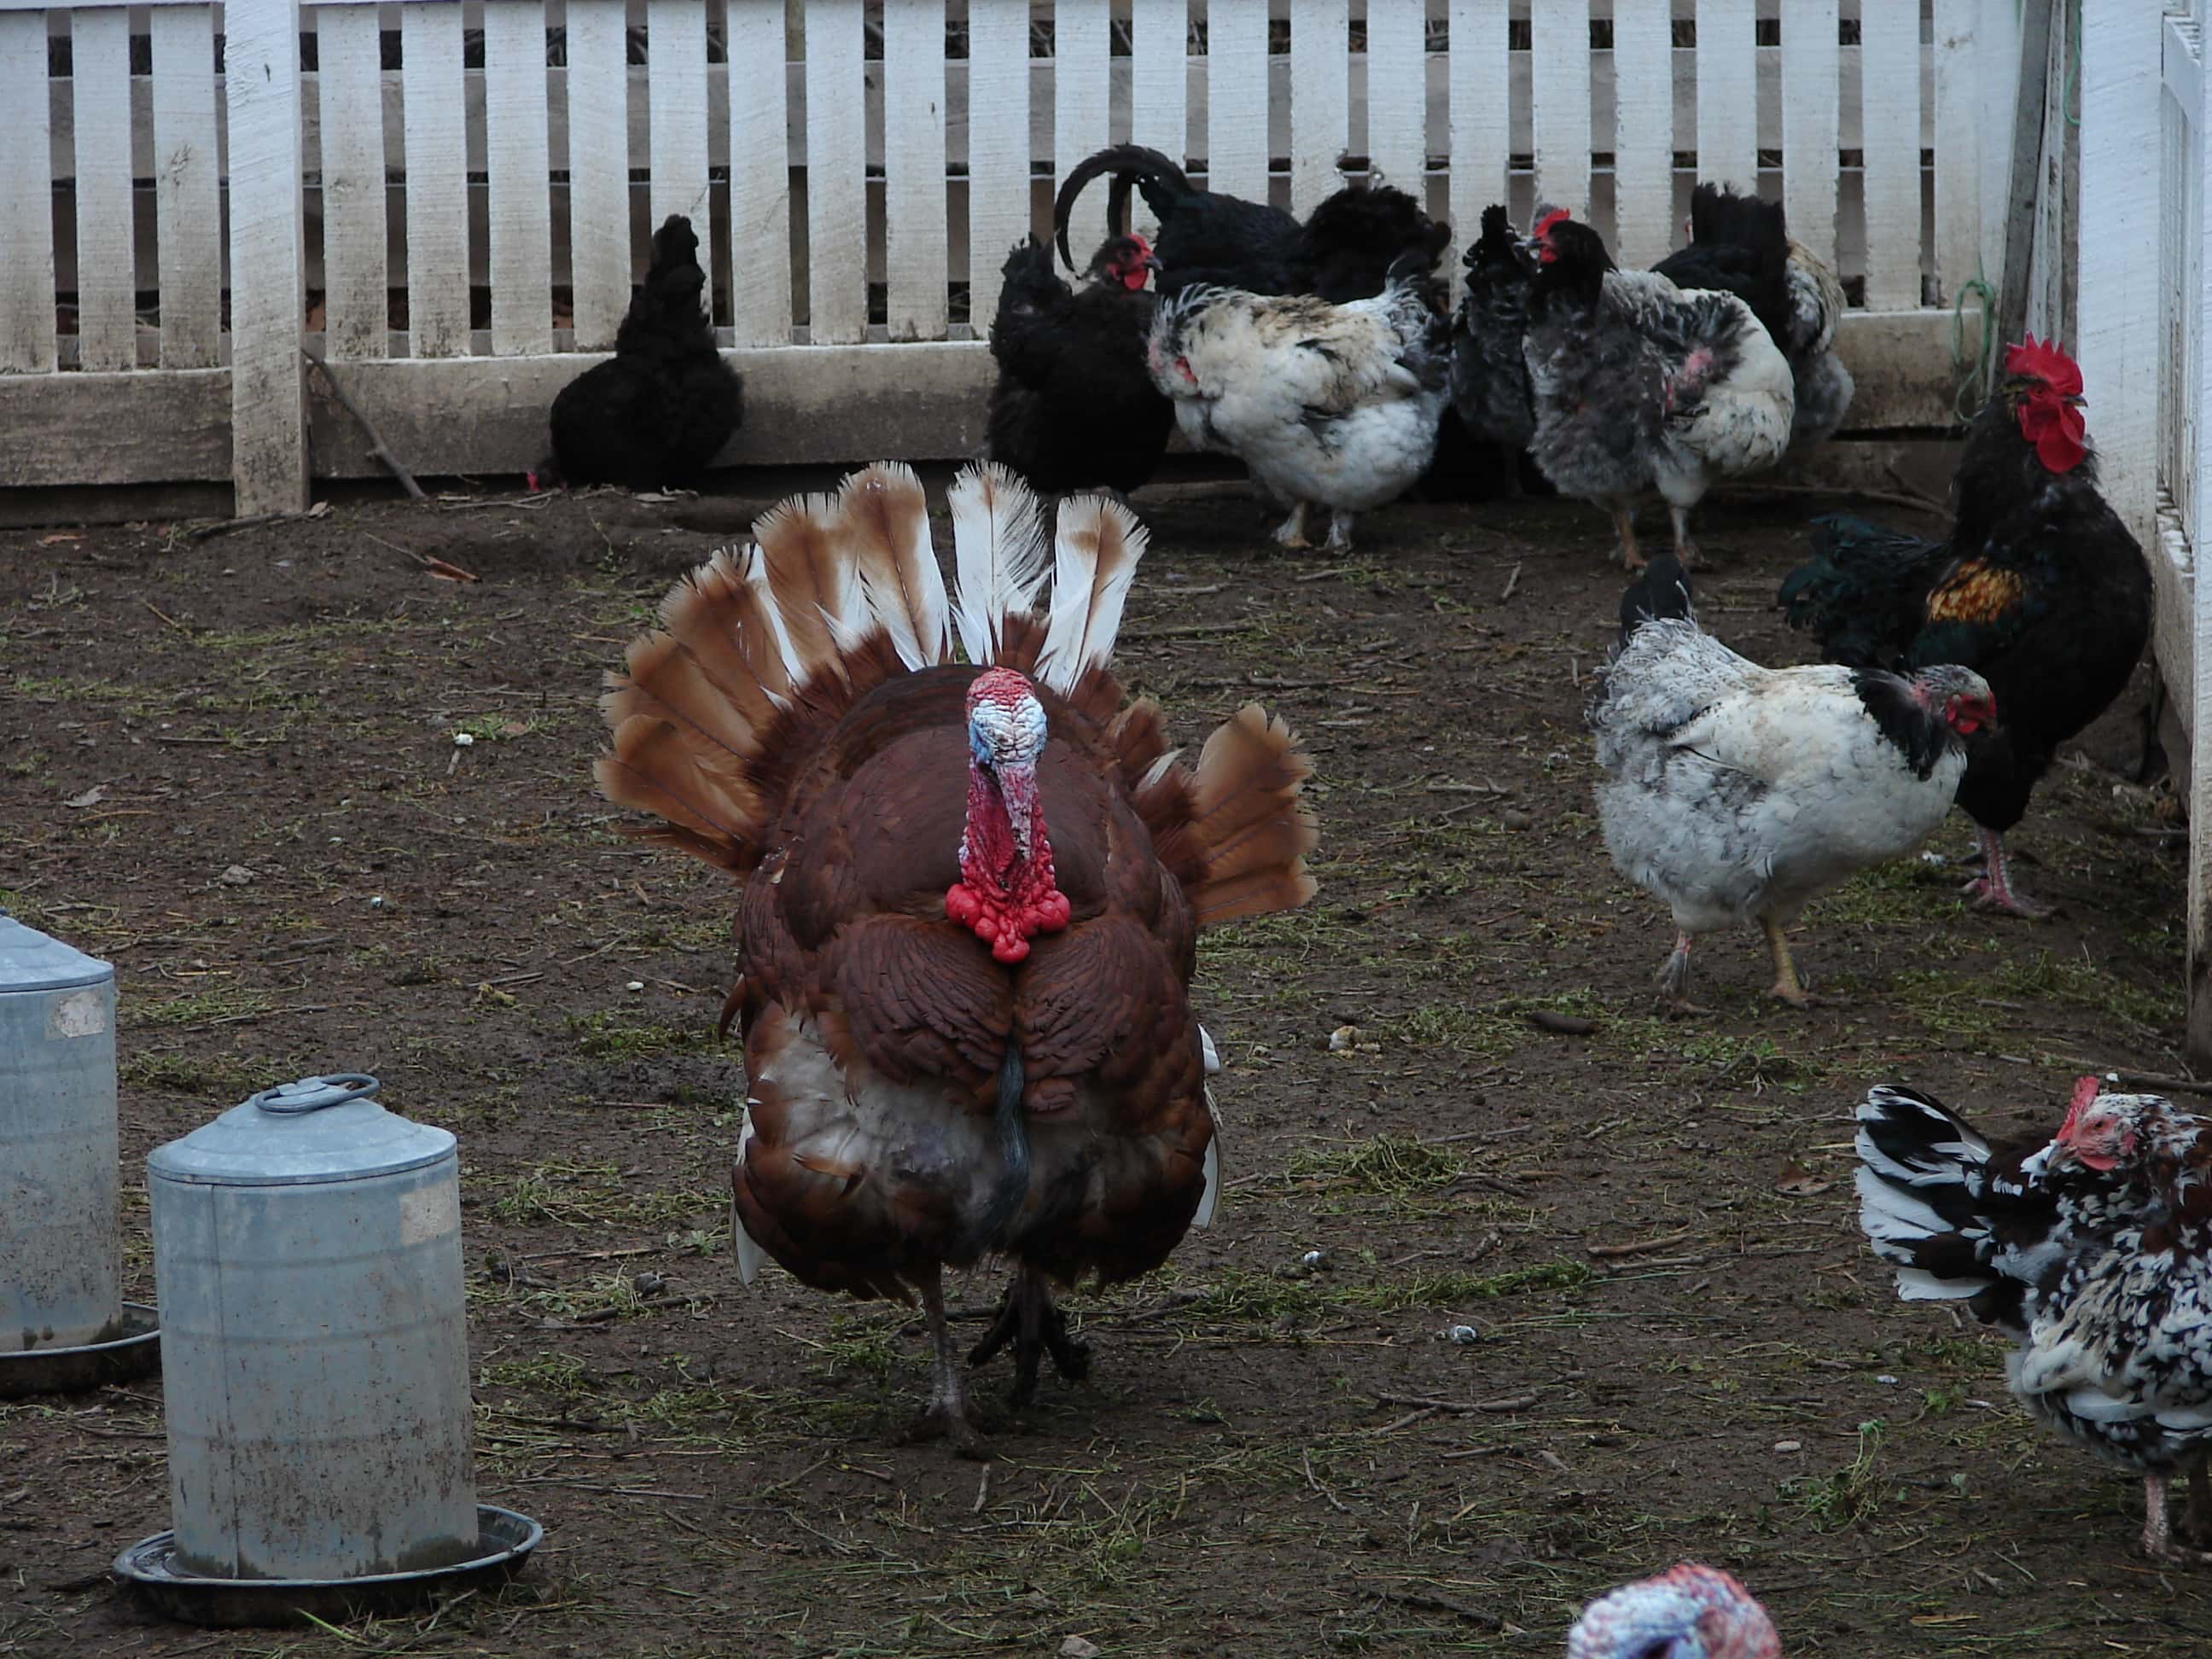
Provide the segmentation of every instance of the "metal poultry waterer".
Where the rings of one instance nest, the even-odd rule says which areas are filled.
[[[411,1122],[376,1103],[374,1078],[341,1073],[265,1090],[148,1158],[157,1279],[161,1303],[173,1528],[120,1558],[117,1570],[167,1611],[207,1622],[264,1622],[221,1613],[248,1606],[262,1615],[328,1604],[313,1592],[423,1589],[519,1559],[538,1536],[534,1522],[476,1503],[456,1141],[450,1132]]]
[[[119,1298],[118,1167],[113,968],[9,916],[0,915],[0,1398],[95,1384],[145,1372],[157,1360],[151,1310],[123,1304]]]

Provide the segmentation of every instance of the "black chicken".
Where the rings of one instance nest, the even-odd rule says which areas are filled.
[[[1173,405],[1154,386],[1146,362],[1146,343],[1156,301],[1144,285],[1158,263],[1142,236],[1125,235],[1108,240],[1092,258],[1084,285],[1073,292],[1052,269],[1050,249],[1031,237],[1014,246],[1001,270],[1004,280],[989,343],[1000,369],[987,414],[988,454],[1020,473],[1039,492],[1054,495],[1097,484],[1124,493],[1147,482],[1164,453],[1175,425]]]
[[[1536,422],[1523,347],[1527,331],[1534,268],[1503,204],[1491,204],[1481,214],[1480,234],[1464,253],[1465,288],[1452,330],[1451,386],[1454,408],[1471,435],[1479,440],[1524,450],[1534,436]]]
[[[2080,370],[2061,349],[2033,338],[2007,350],[2004,381],[1971,427],[1952,489],[1953,526],[1948,541],[1929,541],[1842,515],[1816,520],[1814,558],[1786,578],[1778,595],[1792,627],[1814,631],[1832,661],[1905,670],[1948,661],[1980,672],[1996,694],[2001,722],[1968,742],[1968,769],[1956,798],[1978,827],[1986,868],[1966,889],[1978,902],[2020,915],[2039,914],[2012,884],[2002,836],[2022,817],[2031,793],[2062,743],[2093,721],[2124,690],[2146,647],[2150,621],[2150,575],[2139,545],[2097,491],[2095,461],[2086,446]]]
[[[615,356],[576,377],[556,395],[550,414],[552,453],[531,477],[532,488],[612,483],[641,492],[695,483],[742,419],[742,377],[720,357],[700,299],[707,277],[698,260],[698,240],[688,217],[672,214],[654,234],[647,274],[617,332]]]
[[[1054,228],[1061,259],[1074,269],[1067,237],[1068,219],[1076,199],[1091,179],[1109,173],[1109,234],[1125,224],[1128,192],[1133,185],[1160,223],[1156,251],[1162,266],[1158,287],[1164,295],[1200,283],[1271,295],[1312,294],[1337,304],[1380,295],[1392,264],[1407,252],[1419,253],[1431,266],[1449,240],[1449,228],[1430,218],[1407,192],[1384,185],[1347,185],[1319,204],[1304,224],[1281,209],[1197,188],[1170,156],[1147,147],[1122,143],[1103,149],[1077,165],[1062,185],[1054,204]]]

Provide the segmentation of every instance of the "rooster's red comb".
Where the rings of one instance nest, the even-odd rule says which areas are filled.
[[[2068,1112],[2058,1133],[2058,1138],[2063,1139],[2073,1129],[2083,1111],[2094,1103],[2098,1097],[2101,1085],[2100,1079],[2094,1076],[2085,1075],[2078,1079],[2072,1094]]]
[[[1565,208],[1557,208],[1544,215],[1535,224],[1532,234],[1540,240],[1547,236],[1553,228],[1559,223],[1571,218],[1571,211]]]
[[[2061,397],[2079,397],[2084,386],[2078,365],[2057,344],[2047,340],[2039,342],[2030,333],[2022,343],[2007,348],[2004,369],[2008,377],[2022,376],[2040,380]]]

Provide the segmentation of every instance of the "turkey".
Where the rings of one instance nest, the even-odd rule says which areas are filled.
[[[1567,1640],[1567,1659],[1780,1659],[1778,1635],[1765,1609],[1731,1574],[1686,1561],[1661,1575],[1618,1588],[1589,1604],[1571,1630]]]
[[[919,1429],[981,1453],[943,1310],[942,1273],[1000,1256],[1016,1270],[997,1321],[969,1359],[1014,1345],[1017,1405],[1033,1395],[1042,1352],[1066,1376],[1085,1375],[1088,1353],[1050,1300],[1050,1282],[1121,1281],[1152,1270],[1211,1209],[1218,1158],[1205,1079],[1209,1047],[1188,996],[1199,927],[1300,905],[1314,890],[1303,865],[1316,833],[1299,797],[1310,766],[1285,726],[1249,705],[1212,733],[1193,764],[1170,750],[1159,707],[1125,698],[1107,663],[1146,538],[1126,509],[1095,495],[1060,504],[1048,614],[1036,615],[1048,557],[1034,496],[1002,467],[968,469],[951,489],[957,592],[949,603],[915,475],[881,464],[851,477],[839,495],[787,501],[755,524],[756,546],[720,553],[667,596],[660,629],[635,641],[603,702],[614,741],[595,770],[605,796],[661,820],[641,830],[737,876],[738,980],[724,1012],[742,1030],[749,1095],[732,1180],[739,1266],[749,1280],[764,1252],[814,1289],[922,1303],[934,1349],[934,1387]]]
[[[1811,898],[1861,869],[1910,851],[1942,821],[1966,764],[1960,741],[1996,716],[1989,687],[1970,671],[1942,665],[1908,677],[1818,665],[1767,670],[1703,633],[1692,617],[1688,578],[1671,555],[1659,555],[1623,596],[1620,641],[1586,714],[1604,776],[1596,794],[1605,844],[1619,872],[1670,907],[1678,933],[1657,981],[1675,1009],[1698,1012],[1685,998],[1692,936],[1747,921],[1760,925],[1773,955],[1776,998],[1802,1006],[1813,1000],[1800,984],[1784,930]]]
[[[2145,1485],[2144,1549],[2156,1559],[2193,1562],[2212,1559],[2174,1542],[2165,1494],[2169,1479],[2185,1474],[2189,1496],[2182,1529],[2191,1545],[2212,1544],[2212,1188],[2205,1184],[2212,1149],[2200,1139],[2205,1122],[2154,1095],[2101,1094],[2095,1078],[2081,1079],[2057,1136],[1996,1149],[1937,1102],[1906,1089],[1876,1087],[1858,1110],[1860,1223],[1877,1255],[1894,1265],[1900,1298],[1960,1301],[2016,1343],[2007,1366],[2012,1393],[2035,1419],[2068,1440],[2142,1475]]]

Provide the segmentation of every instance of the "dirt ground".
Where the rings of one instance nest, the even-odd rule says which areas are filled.
[[[0,904],[118,965],[129,1290],[152,1301],[142,1159],[258,1087],[318,1070],[373,1070],[391,1107],[460,1136],[482,1494],[544,1521],[547,1541],[519,1583],[422,1619],[228,1638],[149,1621],[102,1576],[119,1547],[168,1523],[159,1385],[0,1407],[0,1654],[1019,1655],[1106,1654],[1553,1654],[1580,1601],[1686,1555],[1734,1569],[1765,1597],[1793,1655],[2189,1653],[2212,1638],[2212,1573],[2159,1570],[2135,1553],[2139,1486],[2036,1431],[2004,1395],[2002,1344],[1938,1310],[1900,1306],[1854,1229],[1848,1113],[1869,1081],[1912,1081],[2000,1129],[2051,1125],[2078,1071],[2179,1072],[2184,858],[2154,793],[2130,787],[2147,677],[2048,780],[2021,836],[2025,884],[2060,913],[2033,925],[1968,912],[1952,872],[1905,862],[1818,903],[1797,938],[1825,1008],[1778,1009],[1754,934],[1700,948],[1701,1022],[1656,1018],[1649,980],[1669,943],[1664,915],[1611,872],[1596,834],[1581,708],[1621,586],[1601,514],[1561,502],[1402,507],[1366,518],[1350,559],[1275,555],[1241,486],[1182,483],[1137,497],[1155,539],[1122,635],[1121,662],[1189,738],[1255,694],[1289,716],[1315,753],[1321,895],[1304,913],[1223,930],[1204,947],[1200,1009],[1221,1047],[1230,1189],[1221,1218],[1147,1281],[1071,1302],[1094,1346],[1094,1377],[1007,1414],[1005,1360],[981,1377],[997,1462],[896,1443],[927,1382],[919,1316],[817,1297],[775,1271],[748,1293],[727,1250],[726,1176],[741,1097],[735,1056],[714,1042],[732,890],[715,872],[623,840],[589,785],[599,680],[674,577],[737,533],[766,498],[650,504],[617,495],[341,507],[319,520],[192,540],[181,526],[0,533]],[[1766,661],[1804,656],[1769,607],[1813,501],[1743,497],[1708,509],[1707,626]],[[990,1272],[960,1288],[961,1317],[979,1322],[1000,1288]]]

